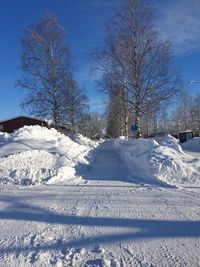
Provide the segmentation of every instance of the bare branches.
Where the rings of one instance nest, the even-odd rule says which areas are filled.
[[[113,86],[120,87],[124,92],[124,103],[127,102],[128,104],[124,106],[125,110],[130,107],[134,113],[135,123],[139,125],[139,118],[144,114],[157,107],[162,102],[170,98],[176,93],[177,85],[176,73],[172,67],[170,44],[166,41],[159,41],[153,25],[153,13],[150,7],[142,0],[126,0],[122,7],[112,19],[107,28],[107,49],[95,58],[100,69],[104,71],[106,79],[110,80],[110,84],[106,83],[109,92],[113,90]],[[109,101],[114,101],[111,97]],[[110,96],[114,95],[111,92]]]
[[[73,110],[73,116],[76,117],[80,114],[82,108],[80,98],[83,103],[85,98],[82,94],[75,82],[71,70],[71,56],[69,52],[69,49],[64,40],[64,30],[57,20],[52,14],[48,13],[43,18],[38,24],[30,26],[27,29],[24,36],[21,41],[22,49],[21,59],[24,76],[19,80],[17,85],[21,88],[26,88],[28,93],[23,105],[31,108],[31,113],[32,113],[40,117],[50,118],[54,123],[55,127],[62,123],[68,123],[72,124],[72,108]]]

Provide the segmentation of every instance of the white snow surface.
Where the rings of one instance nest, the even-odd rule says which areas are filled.
[[[146,180],[157,180],[157,179],[170,184],[195,183],[200,184],[200,157],[195,157],[184,152],[179,144],[177,139],[169,135],[164,137],[160,137],[156,139],[132,139],[126,140],[116,139],[114,142],[115,146],[120,152],[120,157],[124,160],[131,171],[134,177],[139,177]],[[192,140],[184,146],[191,147],[196,146],[200,139],[196,140]],[[195,145],[192,145],[194,141]]]
[[[188,185],[182,184],[182,187],[171,186],[156,179],[143,179],[127,168],[125,158],[120,157],[121,150],[115,147],[112,140],[101,142],[95,150],[91,151],[94,157],[93,163],[85,164],[87,168],[80,168],[76,169],[76,175],[80,175],[82,179],[79,184],[64,184],[60,185],[44,184],[37,186],[28,186],[0,184],[0,266],[5,267],[115,267],[194,267],[200,266],[200,206],[199,202],[200,196],[200,186],[192,184]],[[138,140],[138,153],[148,154],[151,149],[155,154],[155,149],[162,148],[156,141]],[[129,145],[117,144],[125,149]],[[185,155],[176,150],[178,155]],[[143,162],[138,161],[142,167]],[[48,147],[52,149],[52,144]]]
[[[194,157],[199,157],[200,153],[200,137],[196,137],[192,139],[191,139],[186,142],[180,144],[183,150],[188,153]]]
[[[81,163],[88,164],[87,154],[99,144],[81,136],[74,137],[75,141],[53,129],[48,129],[44,127],[36,126],[26,126],[16,131],[12,134],[0,133],[0,183],[9,183],[29,185],[33,184],[48,183],[54,184],[61,183],[67,183],[70,181],[78,182],[82,177],[74,177],[76,166]]]
[[[92,158],[88,158],[100,143],[92,141],[80,135],[74,135],[69,138],[54,129],[48,129],[44,127],[36,126],[25,126],[12,134],[0,133],[0,183],[5,183],[31,185],[45,183],[55,184],[62,183],[79,183],[83,177],[77,171],[81,166],[92,163]],[[180,146],[178,140],[169,135],[152,139],[131,139],[127,140],[121,138],[114,140],[114,145],[119,153],[122,160],[126,164],[125,168],[130,170],[133,178],[137,177],[146,181],[162,181],[169,184],[199,184],[200,180],[200,160],[199,156],[200,138],[196,138],[185,143]],[[112,167],[110,167],[110,162],[103,162],[109,166],[108,171],[112,177]]]

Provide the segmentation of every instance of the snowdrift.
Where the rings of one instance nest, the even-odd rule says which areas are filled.
[[[99,144],[81,136],[74,136],[74,140],[60,133],[54,129],[48,129],[44,127],[36,126],[25,126],[12,134],[0,133],[0,183],[10,183],[28,185],[32,184],[49,183],[55,184],[60,183],[66,183],[70,180],[73,180],[75,172],[75,168],[79,162],[80,163],[88,164],[89,163],[86,157],[89,151],[97,146]],[[76,182],[79,181],[77,177]]]
[[[200,159],[191,156],[184,153],[177,140],[168,134],[166,137],[161,137],[156,139],[152,139],[122,140],[118,139],[114,141],[115,147],[117,147],[119,150],[121,158],[124,160],[130,169],[134,176],[143,178],[144,179],[158,179],[170,184],[191,183],[200,183]]]
[[[182,148],[187,150],[189,151],[196,152],[200,153],[200,137],[196,137],[192,139],[187,141],[187,142],[182,143],[181,146]]]

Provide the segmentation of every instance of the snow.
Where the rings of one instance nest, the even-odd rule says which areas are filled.
[[[160,180],[167,183],[176,185],[184,183],[189,183],[200,184],[200,158],[194,157],[183,152],[181,147],[176,139],[169,135],[164,137],[160,137],[156,139],[138,139],[126,140],[116,139],[114,142],[116,147],[120,152],[120,157],[124,160],[131,171],[134,177],[139,177],[146,180]]]
[[[199,262],[199,205],[198,201],[199,191],[190,191],[186,189],[173,190],[159,187],[159,188],[130,184],[122,182],[90,181],[90,183],[80,186],[55,186],[25,187],[15,187],[1,186],[0,207],[1,211],[0,216],[0,259],[2,266],[72,266],[76,267],[91,266],[119,266],[180,266],[198,266]]]
[[[196,139],[181,148],[178,142],[170,136],[157,139],[121,140],[109,140],[99,143],[95,143],[79,135],[69,138],[57,132],[39,127],[26,127],[10,135],[0,133],[0,165],[2,182],[0,186],[0,266],[7,267],[51,266],[94,267],[147,267],[160,266],[195,267],[200,265],[200,207],[199,203],[200,195],[200,189],[199,182],[194,174],[198,170],[200,155],[196,150],[196,157],[192,157],[187,151],[194,149],[193,143]],[[182,177],[188,173],[187,184]],[[179,163],[182,170],[174,170]]]
[[[54,129],[48,129],[44,127],[36,126],[26,126],[10,134],[0,134],[0,183],[6,183],[23,184],[27,185],[45,183],[67,183],[70,179],[74,178],[75,171],[75,167],[80,163],[88,164],[87,154],[99,144],[80,136],[77,137],[78,142],[74,141],[68,137],[60,133]],[[76,182],[82,179],[77,177]]]
[[[199,157],[200,153],[200,137],[196,137],[192,139],[191,139],[186,142],[180,144],[183,150],[185,151],[194,157]]]
[[[60,133],[56,130],[38,126],[25,126],[12,134],[0,133],[0,183],[9,183],[31,185],[45,183],[55,184],[60,183],[67,183],[70,181],[73,183],[79,183],[82,179],[81,175],[77,175],[79,167],[92,162],[92,157],[88,158],[88,156],[100,143],[92,141],[80,135],[74,135],[70,138]],[[200,142],[198,138],[192,140],[185,143],[181,147],[176,139],[169,135],[162,137],[158,137],[155,139],[130,139],[128,140],[121,138],[114,140],[114,145],[119,151],[120,156],[127,166],[123,169],[129,168],[133,177],[138,177],[142,180],[149,180],[153,182],[160,181],[170,184],[175,185],[186,183],[199,183],[200,163],[199,157],[195,154],[184,153],[182,147],[186,150],[190,148],[196,152]],[[111,162],[105,163],[108,164],[107,173],[111,173],[119,163],[114,162],[111,169]]]

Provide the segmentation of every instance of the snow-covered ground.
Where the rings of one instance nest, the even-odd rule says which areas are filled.
[[[187,142],[182,143],[181,145],[182,149],[186,152],[185,153],[189,154],[194,157],[200,158],[200,137],[196,137],[192,139],[187,141]]]
[[[77,186],[73,185],[29,187],[1,187],[0,208],[0,266],[70,266],[79,267],[90,266],[123,267],[141,266],[145,267],[156,266],[173,266],[186,267],[199,266],[200,262],[200,208],[199,204],[200,192],[198,188],[190,189],[175,189],[147,186],[114,181],[93,181]]]
[[[58,132],[54,129],[48,129],[44,127],[36,126],[26,126],[11,134],[6,134],[0,133],[0,183],[28,184],[28,185],[32,184],[49,183],[53,184],[58,183],[69,183],[69,180],[74,181],[75,168],[79,163],[88,164],[87,154],[99,144],[78,135],[74,137],[75,141]]]
[[[119,267],[129,267],[140,266],[144,267],[163,266],[181,267],[190,266],[200,266],[200,183],[194,173],[198,172],[200,156],[196,150],[195,158],[188,154],[189,148],[182,146],[183,150],[171,136],[161,140],[153,140],[127,141],[123,140],[107,141],[96,144],[80,136],[73,137],[73,141],[55,132],[44,132],[41,136],[41,131],[50,131],[39,128],[26,128],[20,130],[13,135],[0,135],[0,164],[2,184],[0,186],[0,266],[10,267],[15,266],[26,267],[30,266]],[[59,180],[50,175],[48,179],[42,178],[37,171],[42,168],[55,171],[61,173]],[[180,178],[172,167],[180,163],[184,172],[178,169],[180,176],[189,168],[187,180]],[[23,177],[29,180],[29,186],[24,186],[28,183],[18,181],[23,173],[22,168],[32,170],[32,177],[28,171]],[[169,174],[169,179],[163,177],[160,169],[163,165],[165,175]],[[68,175],[67,167],[73,168],[73,174]],[[157,159],[160,168],[155,167],[153,158]],[[35,180],[35,172],[39,175]],[[190,160],[192,165],[188,168]],[[172,179],[174,172],[176,177]]]
[[[135,139],[125,140],[117,139],[114,141],[115,147],[117,147],[120,152],[121,157],[127,164],[132,173],[133,177],[137,176],[143,179],[152,181],[153,180],[160,180],[169,184],[192,184],[190,183],[199,184],[200,182],[200,158],[198,153],[191,155],[188,151],[189,146],[193,150],[193,141],[197,147],[200,147],[200,138],[197,138],[189,142],[190,143],[182,146],[187,149],[184,152],[176,139],[169,135],[166,136],[154,139]]]

